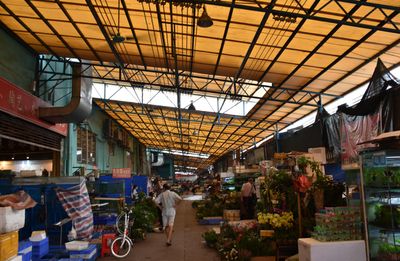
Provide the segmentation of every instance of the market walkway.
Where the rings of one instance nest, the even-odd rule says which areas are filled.
[[[164,233],[150,233],[145,241],[140,241],[135,244],[133,250],[130,255],[123,260],[130,261],[200,261],[204,260],[211,261],[219,261],[220,259],[215,251],[206,247],[202,242],[201,234],[211,226],[201,226],[197,224],[195,217],[195,210],[191,207],[192,201],[184,200],[178,207],[175,223],[175,231],[173,237],[172,246],[168,247],[165,244],[166,239]],[[114,258],[104,258],[103,260],[117,260]]]

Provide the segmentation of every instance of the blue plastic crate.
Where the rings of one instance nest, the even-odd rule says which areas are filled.
[[[29,241],[20,241],[18,247],[18,255],[22,256],[22,261],[30,261],[32,258],[32,243]]]
[[[115,214],[109,214],[105,215],[99,214],[101,215],[94,215],[93,217],[93,221],[94,225],[115,225],[117,217],[117,215]]]
[[[95,260],[97,256],[97,246],[94,244],[90,244],[88,248],[84,250],[76,251],[70,251],[70,258],[80,258],[86,260]]]
[[[198,223],[201,225],[208,225],[208,220],[207,220],[202,219],[198,220]]]
[[[47,237],[44,240],[36,242],[32,242],[32,260],[35,259],[37,259],[36,260],[41,258],[49,253],[49,240]]]
[[[68,258],[69,256],[69,252],[66,248],[65,245],[50,245],[49,248],[49,254],[52,255],[56,256],[60,258]]]
[[[209,225],[218,225],[225,220],[221,219],[209,219],[208,222]]]

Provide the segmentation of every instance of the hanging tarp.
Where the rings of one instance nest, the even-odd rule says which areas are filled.
[[[388,98],[388,93],[386,92],[390,87],[395,88],[399,87],[399,82],[390,72],[384,65],[379,58],[375,69],[370,82],[367,89],[362,98],[360,102],[354,106],[348,107],[343,106],[339,108],[339,111],[344,113],[348,115],[357,116],[364,116],[369,115],[376,112]]]
[[[396,116],[395,107],[396,96],[399,94],[399,82],[384,65],[379,58],[370,82],[360,102],[352,107],[340,106],[337,113],[331,116],[323,118],[323,124],[324,140],[328,149],[333,153],[334,157],[341,155],[342,165],[349,166],[358,162],[358,150],[363,148],[356,145],[371,139],[381,133],[393,130]],[[361,146],[369,146],[365,144]]]
[[[358,158],[358,151],[369,144],[357,145],[371,139],[379,134],[380,113],[371,114],[371,115],[363,116],[352,116],[343,114],[341,118],[341,133],[340,138],[342,151],[341,158],[342,166],[352,166],[357,167],[359,159]]]
[[[80,184],[66,189],[62,188],[57,188],[56,191],[57,196],[61,203],[68,216],[72,219],[72,223],[77,233],[77,239],[90,239],[92,235],[93,231],[93,216],[89,197],[86,185],[84,179]]]

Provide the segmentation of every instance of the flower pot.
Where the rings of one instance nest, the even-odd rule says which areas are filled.
[[[275,232],[274,230],[260,230],[260,237],[273,237]]]
[[[276,259],[276,257],[274,256],[254,256],[256,257],[251,257],[251,261],[275,261]]]

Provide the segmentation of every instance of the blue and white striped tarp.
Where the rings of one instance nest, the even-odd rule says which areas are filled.
[[[77,239],[90,239],[93,232],[93,217],[90,200],[84,179],[80,184],[66,189],[62,188],[57,188],[56,191],[57,196],[61,203],[68,216],[72,219],[72,223],[76,231],[77,235]]]

